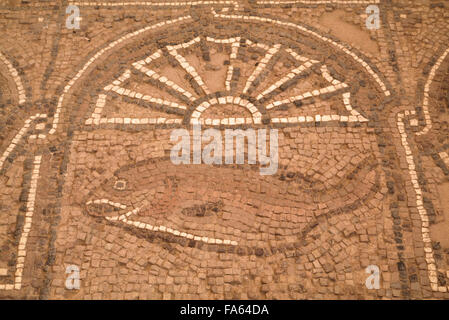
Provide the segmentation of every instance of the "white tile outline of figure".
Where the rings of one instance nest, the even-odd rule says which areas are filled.
[[[162,225],[157,226],[142,222],[137,220],[128,219],[133,215],[139,212],[142,208],[138,207],[121,214],[110,217],[105,217],[106,220],[113,222],[119,222],[130,225],[134,226],[141,229],[158,232],[169,233],[181,237],[210,244],[222,244],[235,246],[238,245],[238,241],[227,239],[221,239],[209,237],[202,236],[198,236]],[[86,205],[95,204],[108,204],[116,208],[122,209],[126,209],[126,205],[119,203],[115,203],[107,199],[97,199],[86,202]]]
[[[190,124],[198,123],[216,126],[220,125],[261,124],[261,114],[254,105],[239,97],[227,96],[217,99],[211,99],[197,106],[190,119]],[[349,112],[348,116],[336,114],[292,117],[284,118],[271,118],[272,123],[299,123],[320,121],[321,122],[335,121],[344,122],[369,122],[357,110],[353,109],[350,102],[351,98],[348,85],[332,77],[324,63],[321,67],[321,76],[331,84],[327,87],[315,90],[282,100],[272,102],[265,106],[267,110],[310,97],[318,96],[343,90],[342,99],[345,109]],[[178,51],[183,48],[188,48],[203,41],[230,45],[231,49],[229,56],[230,64],[228,68],[224,86],[230,92],[230,83],[233,73],[233,62],[237,55],[237,51],[240,46],[240,37],[219,39],[207,36],[203,39],[196,37],[186,42],[166,46],[169,53],[178,61],[178,65],[185,73],[193,78],[205,94],[211,93],[197,72]],[[85,125],[116,124],[134,125],[149,124],[181,124],[183,119],[168,119],[163,117],[151,118],[110,118],[100,116],[106,103],[107,95],[103,93],[98,96],[95,109],[92,114],[86,121]],[[133,67],[152,79],[161,83],[181,94],[191,101],[197,100],[189,88],[183,88],[167,77],[153,70],[149,65],[162,57],[162,50],[158,49],[143,59],[132,63]],[[150,96],[142,92],[138,92],[122,87],[123,83],[130,78],[131,73],[129,69],[102,89],[106,92],[114,92],[120,95],[142,100],[159,105],[184,111],[188,108],[175,102]],[[263,86],[264,91],[257,95],[256,100],[261,100],[283,84],[320,62],[301,56],[289,47],[284,50],[302,65],[291,69],[288,74],[267,87]],[[252,116],[251,118],[243,117],[216,119],[199,119],[203,111],[213,104],[223,105],[228,104],[237,104],[249,110]],[[243,93],[247,92],[253,83],[266,67],[268,62],[281,50],[282,46],[278,44],[272,46],[245,39],[246,46],[263,48],[265,54],[245,82]]]
[[[26,97],[25,90],[23,86],[23,82],[19,74],[10,61],[0,52],[0,60],[7,68],[16,85],[16,90],[17,88],[19,102],[17,103],[20,105],[24,104],[26,101]]]
[[[79,78],[83,76],[87,69],[99,58],[105,53],[110,51],[119,44],[135,37],[150,30],[154,30],[164,26],[175,24],[180,22],[192,19],[190,15],[186,15],[174,19],[162,21],[151,25],[133,32],[127,34],[114,41],[110,42],[108,46],[104,47],[91,57],[70,81],[65,85],[63,92],[59,97],[51,128],[48,133],[51,135],[55,133],[58,126],[60,117],[62,110],[62,106],[66,95],[71,89],[75,83]],[[37,138],[45,139],[47,135],[43,135]],[[36,138],[36,136],[32,136],[34,137],[29,138]]]
[[[17,258],[13,284],[0,284],[0,290],[17,290],[21,289],[22,285],[22,279],[26,256],[27,253],[26,248],[28,237],[31,230],[32,224],[32,220],[35,208],[35,204],[37,188],[39,177],[40,167],[42,159],[42,155],[38,155],[34,157],[32,174],[31,176],[30,187],[28,191],[28,194],[26,206],[25,221],[19,242]]]
[[[425,119],[425,127],[420,131],[415,134],[417,135],[423,135],[429,132],[432,126],[432,123],[429,111],[429,95],[430,87],[433,81],[435,75],[442,63],[449,53],[449,49],[448,47],[433,66],[431,70],[425,85],[424,89],[424,93],[422,106]]]

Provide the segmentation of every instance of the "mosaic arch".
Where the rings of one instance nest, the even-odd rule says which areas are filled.
[[[26,245],[26,238],[30,228],[30,223],[22,230],[19,241],[19,235],[14,236],[17,216],[18,207],[6,212],[2,212],[2,221],[0,225],[0,290],[16,288],[20,290],[22,274],[24,265],[24,249],[23,245]],[[0,108],[6,111],[8,106],[23,106],[27,99],[22,79],[11,59],[0,51]],[[15,136],[12,141],[4,141],[5,137],[10,138],[6,135],[2,135],[0,143],[4,147],[3,151],[0,155],[0,172],[5,172],[5,168],[8,157],[14,153],[17,145],[21,142],[19,136],[25,132],[23,130]],[[5,187],[2,188],[2,207],[7,207],[7,205],[3,205],[4,196],[12,192],[10,187],[18,187],[7,182],[9,177],[1,176],[1,182]],[[13,175],[18,173],[16,171]]]
[[[160,20],[149,24],[137,19],[131,23],[138,25],[102,47],[93,49],[60,87],[47,113],[31,115],[4,146],[0,159],[2,191],[0,195],[0,291],[3,297],[76,298],[201,298],[255,299],[439,297],[446,297],[448,289],[447,245],[438,242],[434,227],[444,227],[437,201],[439,184],[449,175],[447,102],[448,48],[435,49],[435,55],[427,62],[431,47],[439,42],[405,25],[428,25],[433,33],[442,32],[437,22],[444,4],[430,5],[430,24],[410,13],[409,8],[379,1],[350,0],[308,1],[280,1],[84,2],[67,2],[99,14],[95,26],[102,28],[101,10],[120,15],[110,31],[121,30],[121,10],[151,9],[161,13]],[[260,176],[258,165],[173,165],[169,159],[171,131],[176,128],[190,128],[194,123],[206,128],[274,128],[279,130],[279,171],[273,176]],[[361,52],[313,28],[260,13],[314,7],[312,14],[340,8],[363,8],[375,3],[394,15],[382,15],[382,28],[377,39],[381,50],[379,67],[386,72],[392,65],[399,82],[392,88],[379,70]],[[408,32],[418,50],[418,69],[424,68],[416,89],[418,106],[399,103],[404,87],[399,75],[415,74],[416,68],[405,64],[393,35],[397,32],[404,41]],[[14,97],[14,103],[24,106],[27,99],[16,63],[0,53],[0,75],[8,79],[0,90]],[[82,290],[72,291],[65,289],[66,266],[74,264],[81,268]],[[382,274],[380,291],[365,289],[366,265],[379,265]],[[31,4],[47,11],[49,4]],[[395,28],[389,30],[394,17]]]
[[[96,53],[66,87],[58,105],[60,119],[64,119],[64,105],[76,100],[80,107],[70,119],[76,119],[63,193],[61,220],[58,229],[56,261],[62,265],[82,261],[86,249],[74,235],[80,232],[88,235],[92,244],[89,254],[104,256],[112,247],[115,252],[107,262],[122,274],[121,278],[126,284],[132,276],[150,282],[170,268],[188,276],[230,269],[231,291],[235,293],[254,282],[255,263],[274,272],[289,270],[291,279],[276,279],[271,294],[282,296],[283,284],[297,282],[297,294],[305,290],[321,290],[314,283],[314,276],[301,279],[296,268],[309,268],[308,255],[317,255],[323,263],[318,266],[344,278],[348,270],[362,280],[365,271],[355,262],[338,258],[350,253],[354,256],[368,254],[370,262],[388,267],[387,257],[378,254],[377,247],[387,247],[395,255],[396,249],[377,236],[380,222],[391,218],[388,206],[387,169],[382,166],[378,137],[372,129],[384,120],[372,112],[385,107],[392,93],[382,76],[360,53],[309,28],[266,18],[235,16],[212,12],[206,25],[188,15],[126,34]],[[277,128],[280,133],[279,149],[280,169],[274,176],[260,177],[258,168],[248,165],[209,167],[205,165],[174,166],[167,156],[173,144],[169,139],[172,128],[187,128],[196,123],[212,128]],[[105,267],[92,264],[83,280],[86,288],[91,288]],[[63,120],[59,119],[52,124],[55,131]],[[230,19],[232,23],[223,28],[222,22]],[[79,86],[71,93],[71,86],[77,82]],[[204,280],[198,279],[198,289]]]

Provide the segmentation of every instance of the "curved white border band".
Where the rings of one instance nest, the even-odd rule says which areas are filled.
[[[0,52],[0,61],[2,61],[6,66],[11,76],[15,82],[18,93],[19,102],[19,106],[20,105],[26,102],[26,96],[22,81],[17,71],[13,66],[9,60]]]

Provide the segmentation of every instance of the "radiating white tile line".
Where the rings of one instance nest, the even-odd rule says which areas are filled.
[[[153,61],[160,58],[162,55],[162,50],[159,50],[154,53],[143,60],[133,63],[133,65],[136,69],[145,74],[149,77],[161,83],[166,85],[176,91],[182,94],[186,97],[191,101],[195,101],[195,98],[192,93],[184,89],[175,83],[164,76],[161,75],[153,70],[146,67],[145,65],[147,65]]]
[[[266,108],[268,110],[285,104],[292,103],[296,101],[300,101],[309,98],[313,97],[317,97],[323,94],[330,93],[337,91],[341,89],[348,88],[348,85],[344,83],[340,83],[336,85],[333,85],[323,88],[318,89],[295,96],[290,97],[282,100],[274,101],[274,102],[267,105]]]
[[[295,96],[281,100],[276,101],[267,105],[266,108],[268,110],[282,105],[299,101],[312,97],[317,97],[325,93],[330,93],[343,88],[345,88],[348,86],[345,84],[340,84],[336,86],[331,86],[319,89],[314,90],[311,92],[306,92],[300,95]]]
[[[353,109],[350,100],[351,95],[350,92],[344,92],[342,95],[343,102],[345,106],[346,110],[350,112],[350,116],[336,115],[338,114],[326,115],[300,116],[277,118],[273,118],[270,120],[274,123],[293,123],[326,122],[332,121],[347,122],[368,122],[369,120],[362,116],[357,110]],[[275,107],[312,97],[319,96],[326,93],[331,93],[341,89],[349,88],[349,86],[332,77],[325,65],[321,65],[321,71],[322,75],[332,86],[315,90],[293,97],[271,103],[266,106],[267,111]]]
[[[219,39],[207,36],[206,39],[206,41],[218,44],[232,44],[239,41],[240,39],[240,37],[230,38]]]
[[[175,19],[163,21],[146,27],[138,30],[134,32],[129,33],[119,39],[112,42],[106,47],[100,50],[91,58],[84,64],[83,68],[79,70],[77,74],[72,78],[64,88],[64,92],[60,96],[57,105],[51,129],[50,128],[49,134],[54,134],[58,126],[60,120],[59,119],[65,97],[65,96],[75,83],[98,58],[122,42],[137,36],[147,31],[159,28],[163,26],[169,25],[183,21],[191,19],[191,15],[187,15]],[[42,137],[45,138],[45,135]]]
[[[225,86],[227,91],[231,91],[231,82],[234,70],[234,69],[231,63],[228,68],[225,82]]]
[[[368,119],[367,119],[360,114],[357,110],[352,108],[352,106],[350,102],[351,93],[350,92],[347,92],[343,93],[343,100],[346,110],[350,112],[352,116],[358,117],[357,118],[359,122],[368,122]]]
[[[164,25],[176,23],[184,20],[191,19],[191,16],[185,16],[175,19],[161,22],[144,28],[132,33],[126,35],[111,43],[106,47],[97,52],[69,82],[65,87],[63,93],[59,98],[55,114],[52,125],[52,128],[49,132],[49,134],[54,134],[59,123],[59,116],[62,109],[62,104],[66,94],[77,80],[81,77],[90,65],[103,54],[111,49],[121,42],[136,36],[146,31],[164,26]],[[360,58],[348,49],[342,45],[337,43],[310,30],[292,23],[288,23],[276,20],[254,16],[232,15],[217,14],[214,9],[211,9],[215,17],[231,19],[254,20],[265,22],[271,22],[275,24],[293,27],[308,33],[325,41],[329,42],[333,45],[336,46],[352,57],[364,67],[374,78],[383,90],[385,95],[389,97],[390,93],[384,84],[377,74]],[[46,138],[44,134],[42,138]],[[204,4],[207,2],[201,2]],[[94,2],[92,5],[96,5]]]
[[[97,99],[96,106],[90,118],[86,119],[85,125],[116,124],[162,124],[160,123],[171,124],[175,123],[179,124],[182,123],[182,119],[168,119],[160,117],[156,118],[115,118],[101,117],[106,102],[107,94],[99,94]],[[119,77],[103,89],[105,92],[112,91],[120,95],[145,101],[156,104],[161,105],[184,111],[188,108],[175,102],[165,100],[147,95],[122,87],[121,84],[126,80],[130,78],[131,71],[128,69]]]
[[[245,41],[248,46],[260,48],[266,51],[268,51],[270,48],[271,47],[262,43],[256,42],[251,41],[250,39],[246,39]]]
[[[262,116],[256,107],[250,102],[246,100],[239,97],[227,96],[225,97],[213,98],[200,104],[194,111],[191,116],[191,124],[196,124],[201,123],[200,118],[203,112],[212,106],[219,105],[227,105],[229,104],[238,105],[247,109],[251,113],[252,117],[252,122],[256,124],[260,124]],[[223,124],[227,124],[231,125],[238,124],[231,120],[236,118],[225,118],[223,119],[209,119],[210,123],[205,123],[215,125]]]
[[[351,94],[350,92],[346,92],[342,94],[343,102],[347,111],[348,111],[352,114],[350,115],[357,117],[358,121],[361,122],[368,122],[368,119],[367,119],[360,114],[357,110],[352,108],[351,101]],[[332,77],[332,76],[328,70],[326,65],[322,65],[321,68],[322,76],[330,83],[336,86],[341,84],[342,83],[338,80]]]
[[[239,37],[238,36],[232,44],[230,59],[233,60],[237,59],[237,54],[240,47],[240,42],[241,38]]]
[[[86,124],[98,124],[100,123],[101,115],[103,111],[103,109],[106,103],[107,95],[105,94],[99,94],[99,95],[96,102],[96,106],[91,116],[91,117],[86,120]],[[131,73],[129,69],[126,69],[123,74],[116,79],[112,81],[112,83],[104,87],[103,91],[111,91],[115,86],[119,86],[120,85],[126,80],[130,78]]]
[[[26,102],[26,96],[22,81],[17,71],[9,60],[0,52],[0,61],[2,61],[6,66],[8,70],[16,85],[16,88],[18,93],[19,105],[20,105]]]
[[[19,251],[16,266],[15,280],[14,284],[0,284],[0,290],[5,290],[20,289],[24,262],[26,251],[25,252],[27,238],[31,225],[32,213],[34,209],[35,191],[36,193],[37,180],[39,176],[39,172],[41,156],[36,156],[34,162],[34,166],[32,174],[31,185],[27,201],[27,211],[25,221],[24,231],[22,233],[18,249]],[[3,153],[0,159],[0,170],[3,169],[4,164],[8,156],[13,152],[17,145],[28,131],[30,128],[33,121],[40,118],[46,118],[47,114],[36,114],[25,121],[24,125],[15,136],[10,144]]]
[[[215,126],[226,125],[232,125],[253,124],[260,124],[260,120],[256,123],[253,118],[247,117],[246,118],[242,117],[231,117],[227,118],[220,119],[206,118],[196,119],[190,122],[196,124]]]
[[[363,5],[372,4],[376,4],[380,3],[380,0],[290,0],[291,1],[287,0],[283,1],[257,1],[257,4],[268,4],[272,5],[287,4],[314,4],[312,5],[321,4],[359,4]]]
[[[16,266],[14,277],[14,284],[0,284],[0,290],[11,290],[15,289],[17,290],[21,289],[23,272],[25,262],[26,254],[27,254],[26,247],[29,235],[32,225],[32,220],[35,208],[35,204],[37,188],[42,157],[43,156],[39,155],[34,157],[33,168],[30,184],[30,188],[28,192],[28,196],[27,200],[26,209],[25,220],[23,228],[19,241],[17,257]]]
[[[297,54],[293,51],[290,49],[285,50],[290,53],[293,57],[299,61],[304,62],[302,65],[292,70],[284,77],[280,79],[275,83],[273,84],[260,94],[258,95],[256,99],[258,100],[262,99],[265,95],[267,95],[277,89],[285,83],[303,72],[312,66],[314,64],[319,62],[315,60],[310,60]]]
[[[230,64],[228,68],[226,81],[225,82],[226,89],[227,91],[231,91],[231,84],[232,78],[234,74],[234,68],[233,64],[237,58],[237,54],[240,47],[240,42],[241,38],[237,37],[235,41],[232,43],[231,48],[230,60]]]
[[[378,74],[374,72],[370,66],[362,59],[344,46],[307,28],[290,22],[286,22],[269,18],[254,16],[231,14],[233,15],[219,14],[212,8],[211,10],[214,16],[219,18],[228,19],[235,19],[247,21],[252,20],[264,22],[269,22],[278,25],[295,28],[311,35],[324,41],[328,42],[332,45],[337,47],[345,53],[350,56],[367,70],[368,72],[374,79],[382,90],[385,96],[390,96],[391,94],[389,90],[386,87],[385,83],[380,78]]]
[[[178,118],[167,118],[163,117],[149,118],[132,118],[117,117],[113,118],[88,119],[85,125],[89,125],[98,126],[104,124],[113,124],[136,125],[146,125],[151,124],[149,125],[172,124],[182,124],[182,119]]]
[[[446,152],[442,151],[444,152],[440,152],[439,154],[441,158],[445,164],[448,168],[449,170],[449,156]]]
[[[125,88],[120,86],[115,86],[110,90],[120,95],[141,100],[176,109],[185,110],[187,109],[187,107],[183,105],[181,105],[175,102],[164,100],[160,98],[156,98],[145,94],[128,89]]]
[[[107,95],[103,94],[99,94],[98,98],[97,99],[96,106],[90,118],[86,120],[86,124],[90,124],[95,120],[99,120],[101,117],[102,112],[106,102]]]
[[[431,129],[432,125],[432,123],[429,111],[429,95],[430,87],[433,81],[435,75],[441,64],[449,53],[449,49],[448,47],[445,51],[439,58],[431,70],[429,76],[425,85],[424,90],[423,104],[422,106],[426,124],[424,128],[420,131],[415,134],[417,135],[421,135],[425,134]]]
[[[266,66],[267,64],[272,58],[279,50],[281,46],[280,44],[275,44],[274,46],[268,49],[265,55],[259,62],[257,66],[253,72],[248,79],[243,90],[243,93],[247,93],[247,92],[253,83],[263,70]]]
[[[424,247],[425,255],[428,271],[428,276],[430,281],[431,287],[433,291],[446,292],[448,291],[448,287],[444,286],[439,286],[438,283],[437,272],[432,243],[430,236],[429,221],[428,213],[423,204],[423,196],[421,186],[420,186],[414,158],[408,142],[408,136],[405,128],[404,117],[415,113],[415,111],[406,111],[398,114],[397,119],[397,124],[399,132],[401,136],[401,142],[404,149],[410,177],[416,197],[416,205],[421,221],[421,230]]]
[[[342,83],[338,80],[332,77],[326,65],[322,65],[320,69],[322,75],[326,80],[327,81],[332,84],[335,85],[341,84]]]

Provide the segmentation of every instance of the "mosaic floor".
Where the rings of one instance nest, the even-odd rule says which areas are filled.
[[[374,0],[370,1],[279,1],[97,2],[7,0],[0,4],[0,278],[0,299],[448,299],[449,293],[449,1]],[[272,175],[260,175],[260,164],[174,164],[170,157],[173,129],[191,129],[199,124],[204,129],[276,129],[278,133],[278,170]],[[367,287],[368,269],[374,266],[379,270],[379,287]],[[369,4],[378,8],[379,27],[368,29]],[[79,9],[78,29],[70,27],[69,5]],[[74,272],[80,288],[67,286]]]

